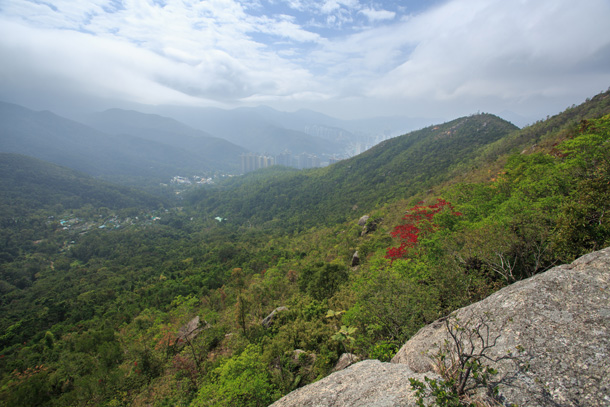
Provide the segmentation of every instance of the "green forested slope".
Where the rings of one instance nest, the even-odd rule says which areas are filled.
[[[60,226],[61,217],[72,218],[87,214],[90,218],[95,214],[98,224],[102,216],[112,211],[128,213],[150,212],[168,202],[132,188],[117,186],[97,180],[85,174],[26,156],[0,152],[0,234],[2,238],[0,242],[0,263],[39,250],[53,250],[60,242],[51,243],[54,239],[54,229]]]
[[[32,234],[45,227],[52,245],[37,244],[0,264],[0,349],[0,402],[8,406],[37,405],[68,406],[102,405],[113,406],[263,406],[294,389],[328,374],[341,353],[348,351],[365,358],[389,359],[402,343],[426,323],[485,296],[503,286],[610,243],[610,222],[607,216],[610,179],[610,116],[593,113],[568,119],[551,132],[526,128],[530,140],[549,140],[549,146],[520,148],[510,155],[504,146],[497,162],[484,166],[477,146],[455,145],[456,150],[469,151],[488,179],[481,181],[460,172],[476,164],[425,153],[437,144],[406,137],[394,143],[428,144],[407,157],[415,162],[402,162],[397,144],[390,143],[345,163],[338,170],[358,167],[362,177],[375,174],[378,157],[385,173],[407,166],[410,170],[444,168],[434,184],[422,179],[415,188],[397,178],[378,189],[391,203],[368,201],[344,213],[344,207],[316,206],[327,221],[300,233],[281,227],[283,219],[259,227],[259,222],[286,214],[285,206],[256,208],[251,222],[216,222],[207,215],[221,208],[232,190],[210,191],[194,205],[138,215],[148,220],[116,228],[65,230],[57,225],[32,225]],[[246,176],[270,195],[283,170],[275,169]],[[345,172],[336,172],[346,177],[333,185],[338,194],[368,193]],[[309,179],[331,179],[332,167],[320,171],[288,174],[304,186]],[[195,316],[201,317],[200,332],[196,337],[184,337],[182,327]],[[315,224],[298,218],[299,203],[288,203],[292,224]],[[265,328],[262,319],[279,306],[287,307]],[[244,200],[238,210],[245,221],[249,200]],[[364,229],[356,223],[362,214],[371,215]],[[201,202],[212,204],[215,198],[220,204],[203,213]],[[440,141],[443,156],[455,140]],[[296,186],[286,200],[304,197]],[[475,135],[462,134],[458,140],[478,140]],[[92,219],[98,217],[100,208],[90,206]],[[327,185],[317,184],[318,192],[334,190]],[[358,251],[359,265],[352,268],[354,252]],[[422,134],[439,136],[438,127]],[[403,251],[388,251],[405,243]]]
[[[159,199],[132,188],[122,187],[100,181],[82,173],[33,158],[16,154],[0,153],[0,188],[3,192],[0,201],[3,215],[9,211],[41,209],[54,207],[58,205],[67,209],[76,209],[88,204],[97,207],[104,207],[116,209],[139,206],[144,207],[153,207],[159,204]]]
[[[517,130],[515,126],[493,115],[482,114],[462,118],[437,126],[433,126],[386,141],[358,156],[338,163],[326,168],[300,172],[272,169],[260,174],[254,174],[234,180],[213,191],[203,191],[191,198],[202,210],[218,214],[236,222],[248,221],[259,224],[275,220],[271,225],[291,228],[300,228],[343,221],[361,211],[369,210],[380,204],[414,194],[448,179],[455,168],[473,159],[481,148]]]
[[[550,150],[555,145],[577,130],[581,120],[591,118],[600,117],[610,112],[610,92],[605,92],[599,94],[579,105],[573,105],[562,112],[535,123],[496,141],[484,147],[476,158],[461,168],[461,172],[455,175],[461,180],[488,179],[491,172],[497,171],[504,165],[509,154],[521,152],[525,150],[531,152],[537,150]]]

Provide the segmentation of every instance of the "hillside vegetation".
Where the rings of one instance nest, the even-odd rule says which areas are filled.
[[[83,223],[109,218],[122,227],[63,228],[53,207],[42,207],[37,214],[49,222],[31,224],[31,248],[0,259],[0,349],[0,400],[6,405],[265,406],[294,389],[327,375],[343,352],[386,361],[422,326],[454,310],[483,298],[503,286],[609,244],[610,135],[609,92],[521,131],[492,115],[475,115],[390,140],[365,154],[321,170],[300,172],[276,168],[254,173],[215,189],[207,189],[173,208],[105,208],[93,203],[77,215]],[[270,322],[261,323],[273,310],[277,310]],[[220,223],[213,216],[229,218]]]
[[[315,225],[342,222],[358,214],[402,197],[408,197],[448,179],[459,168],[475,158],[483,147],[500,139],[517,130],[515,126],[493,115],[482,114],[454,120],[444,124],[430,127],[385,141],[360,155],[325,168],[306,171],[285,171],[275,168],[262,173],[234,179],[217,188],[200,192],[190,199],[201,211],[222,216],[236,223],[248,221],[260,225],[272,221],[271,226],[292,229],[307,228]]]

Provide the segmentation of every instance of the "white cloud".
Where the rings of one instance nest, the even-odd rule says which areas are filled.
[[[587,81],[575,85],[574,80],[584,80],[572,68],[610,43],[610,30],[607,22],[610,18],[610,3],[593,0],[579,3],[558,0],[509,2],[501,1],[473,0],[469,1],[454,1],[406,21],[396,28],[395,35],[404,39],[404,44],[416,44],[414,51],[405,56],[405,60],[386,75],[373,82],[368,94],[373,97],[420,98],[444,101],[483,97],[494,97],[517,100],[529,98],[537,94],[560,94],[581,85],[588,85]],[[610,80],[610,67],[601,75]],[[593,81],[598,83],[603,79],[599,77]]]
[[[395,12],[384,10],[377,10],[366,8],[359,11],[359,12],[367,17],[369,21],[374,22],[386,20],[391,20],[395,18],[396,14]]]
[[[565,0],[450,0],[417,14],[405,15],[403,8],[354,0],[249,0],[167,0],[162,6],[146,0],[105,1],[55,0],[52,6],[26,1],[5,2],[0,9],[0,83],[21,83],[25,86],[59,86],[90,95],[120,98],[145,103],[264,102],[295,106],[298,101],[322,101],[328,108],[333,103],[369,111],[371,106],[413,111],[443,105],[448,109],[485,109],[481,101],[511,108],[530,100],[546,100],[600,91],[610,85],[610,3],[606,0],[586,0],[578,3]]]
[[[273,34],[277,36],[287,38],[299,42],[316,42],[320,40],[320,36],[317,34],[303,29],[300,25],[295,23],[294,17],[282,15],[271,18],[264,16],[258,19],[257,20],[257,31],[270,34]]]
[[[359,4],[358,0],[325,0],[321,5],[319,10],[325,14],[330,14],[344,7],[348,10],[353,10],[353,9],[357,10],[359,8]]]

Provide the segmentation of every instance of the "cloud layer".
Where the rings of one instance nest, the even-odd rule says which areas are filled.
[[[511,110],[523,114],[540,115],[567,106],[610,86],[610,3],[606,0],[567,1],[563,0],[468,0],[370,3],[362,0],[205,0],[64,1],[25,1],[0,3],[0,83],[4,89],[1,98],[51,97],[58,101],[76,96],[83,98],[100,98],[139,103],[238,106],[244,104],[265,104],[288,109],[308,107],[344,116],[355,116],[398,113],[451,117],[479,110]]]

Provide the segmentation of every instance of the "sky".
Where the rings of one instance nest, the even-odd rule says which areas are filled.
[[[452,118],[479,112],[519,115],[530,120],[556,113],[610,88],[610,0],[407,0],[401,1],[327,0],[0,0],[0,100],[60,113],[79,108],[97,110],[113,107],[174,105],[228,107],[267,105],[286,112],[305,108],[347,119],[393,115]]]

